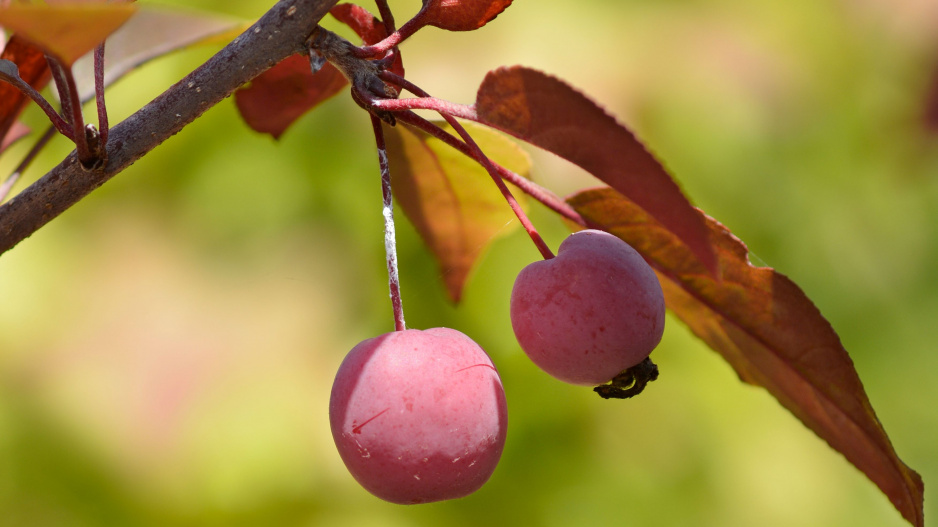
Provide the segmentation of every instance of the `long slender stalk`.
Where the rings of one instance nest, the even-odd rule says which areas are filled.
[[[450,114],[442,110],[436,110],[446,120],[461,137],[472,153],[471,157],[481,164],[489,174],[526,231],[545,259],[549,259],[554,257],[553,253],[544,241],[519,204],[492,163],[479,147],[461,124]],[[385,72],[387,78],[418,96],[425,98],[430,98],[429,94],[418,86],[391,72]]]
[[[50,55],[45,55],[58,89],[62,105],[63,112],[71,126],[73,135],[72,139],[75,144],[78,158],[84,166],[88,167],[94,165],[97,158],[97,153],[92,151],[85,128],[80,99],[75,80],[70,68],[66,67],[56,58]]]
[[[368,46],[353,49],[351,53],[360,58],[368,58],[379,57],[411,36],[426,25],[425,9],[421,9],[413,18],[405,22],[403,26],[378,43]]]
[[[104,65],[105,43],[103,42],[94,50],[94,70],[95,92],[96,105],[98,117],[98,125],[102,149],[106,148],[109,132],[109,125],[104,93]]]
[[[381,119],[371,113],[371,119],[377,147],[382,186],[384,225],[385,223],[385,241],[386,259],[388,271],[390,296],[392,303],[396,331],[402,331],[406,328],[402,303],[396,247],[396,237],[393,213],[393,199],[389,166]]]
[[[518,174],[513,172],[493,161],[493,165],[501,177],[508,181],[533,198],[558,214],[577,224],[586,227],[587,223],[585,219],[571,207],[549,190]],[[412,112],[400,112],[395,114],[396,118],[403,123],[417,127],[478,162],[482,162],[475,158],[470,148],[463,141],[441,129],[433,123]]]
[[[7,82],[19,90],[39,106],[48,117],[57,131],[71,140],[73,136],[73,131],[70,125],[34,87],[13,72],[8,73],[4,72],[0,72],[0,80]]]

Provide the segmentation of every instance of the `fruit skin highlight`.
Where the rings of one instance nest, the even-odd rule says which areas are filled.
[[[596,230],[583,230],[570,235],[560,246],[556,258],[531,263],[520,272],[513,287],[510,306],[511,321],[517,340],[530,359],[544,371],[560,380],[577,385],[596,385],[608,382],[616,375],[644,360],[659,343],[664,329],[665,305],[662,289],[654,271],[632,247],[612,234]]]
[[[379,498],[398,504],[415,504],[463,497],[479,489],[491,476],[501,456],[507,432],[507,406],[501,381],[491,359],[475,342],[460,332],[445,327],[425,330],[396,331],[363,341],[350,351],[338,370],[332,390],[329,409],[332,434],[339,452],[350,473],[364,488]]]

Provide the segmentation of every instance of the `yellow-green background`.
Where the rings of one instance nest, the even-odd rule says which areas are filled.
[[[335,525],[339,526],[508,525],[881,526],[905,523],[874,485],[758,388],[742,385],[729,367],[672,318],[655,357],[663,376],[635,401],[602,401],[588,390],[553,381],[527,361],[511,335],[507,306],[513,276],[538,253],[519,230],[495,242],[472,277],[460,308],[447,305],[436,266],[402,217],[398,233],[405,310],[410,327],[450,326],[469,334],[491,354],[503,377],[510,411],[508,443],[498,470],[481,492],[460,501],[408,507],[385,504],[359,488],[344,469],[328,434],[327,405],[332,376],[345,352],[360,340],[393,329],[385,279],[379,179],[368,119],[343,95],[303,118],[277,143],[242,126],[231,101],[224,102],[7,254],[0,256],[0,525]],[[925,134],[921,116],[928,79],[938,58],[938,4],[930,0],[658,1],[518,0],[485,29],[461,35],[428,28],[403,47],[409,78],[437,96],[470,103],[485,72],[503,64],[525,64],[560,76],[587,92],[631,126],[666,163],[694,201],[747,241],[755,256],[799,282],[838,331],[898,452],[926,481],[926,518],[935,514],[938,443],[938,136]],[[126,116],[208,57],[213,50],[199,48],[150,64],[108,92],[113,120]],[[592,183],[581,174],[546,155],[535,153],[534,178],[563,194]],[[209,0],[179,3],[254,19],[273,2]],[[532,218],[554,247],[566,235],[561,222],[537,206]],[[25,177],[32,181],[68,152],[67,143],[58,139]],[[420,5],[416,0],[390,2],[402,22]],[[4,176],[27,147],[19,144],[0,164]],[[26,120],[39,127],[42,116],[32,109]]]

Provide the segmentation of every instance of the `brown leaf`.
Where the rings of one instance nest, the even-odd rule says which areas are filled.
[[[832,327],[796,284],[771,268],[753,266],[749,261],[747,247],[720,223],[700,213],[711,235],[722,272],[722,281],[715,280],[673,233],[613,189],[606,188],[583,191],[567,200],[591,224],[617,235],[638,250],[658,272],[669,308],[701,339],[721,354],[746,382],[766,388],[784,406],[871,479],[912,525],[923,526],[923,484],[920,476],[900,460],[876,416],[850,358]]]
[[[0,23],[6,28],[28,39],[47,52],[57,57],[67,66],[94,48],[119,27],[136,11],[136,5],[120,3],[85,2],[63,2],[52,5],[45,5],[16,3],[0,9]]]
[[[450,31],[468,31],[478,29],[493,19],[510,5],[513,0],[424,0],[423,12],[421,16],[425,18],[426,24]]]
[[[506,227],[518,225],[516,219],[487,172],[477,163],[422,131],[399,126],[393,128],[385,126],[386,143],[394,195],[397,203],[414,226],[439,263],[448,294],[455,303],[459,301],[466,280],[473,266],[489,242],[508,231]],[[527,174],[530,168],[530,159],[517,145],[491,130],[469,125],[468,129],[479,146],[491,159],[522,175]],[[452,134],[452,129],[442,122],[437,124]]]
[[[718,275],[717,261],[704,223],[676,183],[662,166],[627,129],[591,100],[562,81],[538,71],[518,66],[495,70],[487,75],[477,93],[476,110],[480,121],[553,153],[581,167],[623,194],[653,216],[690,247],[711,274]]]
[[[237,90],[234,95],[236,105],[246,123],[256,131],[270,134],[276,139],[280,137],[288,127],[300,117],[314,107],[339,92],[347,84],[347,80],[335,67],[327,63],[314,76],[311,72],[309,60],[306,56],[295,54],[282,61],[257,77],[245,88]]]
[[[49,68],[42,50],[15,34],[9,41],[3,50],[0,58],[12,61],[17,65],[19,76],[39,91],[43,88],[50,78]],[[22,110],[30,100],[12,85],[0,81],[0,137],[7,141],[8,135]]]

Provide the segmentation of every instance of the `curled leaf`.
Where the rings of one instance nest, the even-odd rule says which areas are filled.
[[[510,5],[513,0],[424,0],[423,14],[421,14],[426,24],[450,31],[468,31],[478,29],[493,19]]]
[[[645,148],[630,131],[591,100],[559,79],[525,67],[517,66],[495,70],[487,75],[477,93],[476,108],[478,120],[553,153],[581,167],[623,194],[650,214],[689,247],[712,275],[718,275],[717,261],[704,222],[666,170]]]
[[[658,273],[668,306],[697,336],[722,355],[745,382],[764,387],[784,406],[873,481],[912,525],[923,526],[923,484],[919,475],[900,460],[871,405],[852,362],[835,331],[801,289],[787,277],[770,268],[751,265],[747,247],[724,226],[700,213],[711,235],[723,278],[717,282],[674,233],[611,188],[580,192],[567,200],[591,225],[609,231],[629,243],[649,261]]]
[[[488,243],[517,223],[513,214],[487,172],[479,164],[422,131],[401,126],[386,127],[385,133],[395,199],[439,263],[448,294],[454,302],[458,302],[468,275]],[[498,134],[478,126],[466,126],[477,143],[489,158],[523,176],[530,170],[530,161],[526,153],[515,144]],[[441,122],[439,126],[452,133],[448,125]]]

